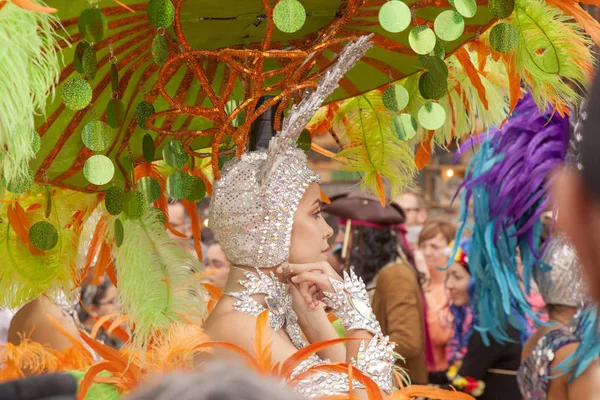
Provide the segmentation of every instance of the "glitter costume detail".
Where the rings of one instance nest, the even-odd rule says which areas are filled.
[[[528,356],[519,369],[517,377],[520,389],[525,398],[532,400],[546,400],[548,393],[548,387],[553,374],[550,368],[551,364],[554,360],[556,352],[562,347],[571,343],[579,342],[579,340],[571,330],[556,329],[541,337],[532,353]]]

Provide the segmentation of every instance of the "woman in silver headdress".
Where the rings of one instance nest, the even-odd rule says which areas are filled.
[[[563,235],[557,235],[550,238],[542,259],[543,266],[534,270],[534,279],[546,304],[549,317],[549,324],[538,328],[528,340],[523,349],[523,362],[518,372],[518,379],[521,392],[526,399],[537,400],[553,399],[561,400],[589,398],[590,380],[594,378],[592,368],[573,369],[573,364],[584,362],[586,360],[575,360],[573,356],[581,342],[590,340],[597,342],[594,324],[582,325],[580,319],[582,314],[591,311],[581,309],[586,297],[579,264],[575,251]],[[598,346],[592,343],[591,352],[580,358],[593,357],[586,362],[592,362]],[[595,307],[591,312],[596,314]]]
[[[288,114],[278,135],[272,139],[267,151],[252,151],[225,166],[220,180],[215,184],[209,212],[210,227],[233,265],[222,298],[204,324],[204,329],[212,340],[231,342],[255,354],[255,328],[258,315],[267,310],[272,343],[271,348],[273,364],[282,362],[309,343],[338,338],[321,303],[328,305],[341,320],[350,337],[366,339],[326,348],[298,366],[289,383],[308,397],[345,393],[349,390],[347,373],[321,372],[299,379],[293,379],[312,366],[328,362],[348,362],[372,379],[384,393],[391,391],[394,362],[394,347],[383,334],[371,308],[365,286],[354,274],[340,277],[326,261],[329,248],[328,238],[334,233],[320,214],[321,200],[319,177],[310,167],[303,151],[296,148],[296,139],[323,101],[337,86],[337,82],[369,48],[368,38],[362,37],[342,51],[335,66],[323,77],[315,91],[307,94]],[[226,356],[220,352],[217,357]]]

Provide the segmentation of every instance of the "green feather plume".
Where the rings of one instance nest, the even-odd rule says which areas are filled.
[[[32,12],[21,8],[9,2],[0,9],[0,85],[2,89],[0,97],[0,167],[6,181],[28,174],[28,161],[35,157],[32,138],[35,133],[34,115],[44,112],[49,94],[54,96],[54,87],[58,81],[60,71],[58,37],[56,31],[61,27],[58,17],[52,14]],[[38,0],[37,4],[45,4]]]
[[[96,196],[65,190],[54,190],[53,199],[54,204],[60,204],[60,207],[53,207],[49,218],[45,219],[45,188],[35,185],[29,192],[27,198],[19,199],[19,204],[24,208],[28,221],[32,224],[39,221],[46,220],[54,225],[59,235],[58,244],[51,250],[46,251],[39,255],[31,254],[28,246],[24,244],[8,221],[7,210],[12,202],[0,203],[0,308],[18,308],[43,294],[53,299],[58,299],[72,292],[73,284],[78,278],[78,273],[76,268],[79,228],[73,217],[76,211],[82,211],[85,219],[93,208]],[[4,199],[10,201],[17,199],[9,197]]]
[[[371,92],[364,95],[347,100],[341,105],[333,126],[334,131],[340,136],[345,137],[348,143],[336,156],[336,160],[341,161],[345,170],[364,173],[361,182],[363,188],[384,199],[383,187],[380,176],[385,176],[390,182],[392,199],[401,192],[402,188],[412,182],[416,169],[411,148],[407,143],[399,139],[395,135],[392,121],[394,114],[385,108],[380,92]]]
[[[204,317],[205,305],[202,298],[203,290],[196,275],[201,269],[201,264],[177,242],[168,236],[160,219],[160,210],[151,209],[140,219],[123,221],[124,229],[124,239],[120,247],[115,249],[119,297],[121,312],[127,315],[134,333],[133,339],[142,350],[150,343],[151,338],[159,332],[166,332],[173,322],[188,320],[192,322],[199,321]]]

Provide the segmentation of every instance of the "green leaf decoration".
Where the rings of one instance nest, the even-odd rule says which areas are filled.
[[[189,158],[188,154],[185,152],[184,147],[182,142],[178,140],[173,140],[163,147],[163,158],[166,163],[170,166],[174,168],[182,168],[188,162]]]
[[[114,139],[114,134],[112,129],[105,123],[101,121],[92,121],[87,123],[82,132],[82,140],[85,146],[91,150],[97,152],[101,152],[108,148]]]
[[[109,214],[116,216],[122,212],[124,207],[125,195],[124,191],[120,187],[113,186],[106,192],[105,199],[105,207]]]
[[[92,80],[95,78],[97,70],[97,64],[96,53],[93,46],[89,46],[85,51],[83,55],[82,62],[82,66],[84,71],[84,75],[89,79]]]
[[[108,104],[106,114],[107,112],[107,121],[110,127],[114,129],[118,128],[123,124],[125,117],[125,107],[122,101],[116,98],[110,100]]]
[[[307,153],[311,150],[312,138],[311,134],[308,130],[304,129],[300,135],[297,141],[297,147],[301,149],[306,153]]]
[[[512,13],[514,9],[515,5],[515,0],[489,0],[488,4],[488,8],[491,15],[499,19],[505,19],[509,17]]]
[[[179,200],[186,199],[192,195],[192,188],[194,184],[194,181],[191,176],[187,174],[180,171],[177,171],[168,177],[166,182],[167,190],[170,196],[174,198]]]
[[[111,181],[114,175],[115,170],[114,165],[110,158],[103,155],[92,155],[85,163],[83,169],[83,174],[90,183],[99,186],[101,186]]]
[[[191,187],[191,193],[187,196],[186,200],[193,202],[197,202],[201,201],[205,198],[206,194],[206,187],[203,181],[199,178],[195,176],[191,176],[191,181],[190,179]]]
[[[34,176],[33,171],[29,168],[29,173],[16,175],[10,182],[6,182],[4,173],[2,176],[2,180],[5,187],[8,191],[14,194],[22,194],[27,192],[32,186],[34,182]]]
[[[76,111],[80,110],[88,106],[92,99],[92,89],[88,82],[83,79],[80,76],[76,75],[68,79],[63,86],[62,97],[63,103],[68,109]]]
[[[151,50],[154,62],[158,65],[162,66],[166,63],[168,54],[168,46],[166,38],[162,35],[156,35],[153,40]]]
[[[301,29],[305,23],[306,19],[306,11],[303,5],[298,0],[282,0],[274,7],[273,14],[273,20],[277,28],[283,32],[288,33],[294,33]]]
[[[426,71],[421,76],[419,79],[419,91],[421,95],[424,99],[435,100],[441,99],[446,93],[448,88],[447,85],[447,79],[442,76],[433,74],[433,73]]]
[[[116,65],[117,64],[111,64],[111,87],[113,92],[118,92],[119,88],[119,78],[118,69]]]
[[[147,13],[148,19],[151,25],[156,28],[167,28],[171,26],[175,18],[175,8],[170,0],[149,0],[147,8]]]
[[[44,221],[39,221],[32,225],[29,231],[29,239],[32,245],[39,250],[43,251],[47,251],[53,249],[57,245],[59,237],[58,232],[54,226],[50,222]]]
[[[410,31],[409,36],[409,44],[415,53],[423,55],[429,53],[434,50],[436,42],[436,38],[435,33],[431,29],[423,25],[415,27]]]
[[[448,68],[444,60],[434,55],[422,55],[418,57],[420,64],[430,72],[435,75],[441,78],[447,79],[448,75]]]
[[[518,39],[518,35],[516,30],[511,24],[507,23],[499,23],[493,27],[489,35],[489,41],[493,49],[499,52],[508,52],[512,50],[517,44]]]
[[[107,19],[99,8],[86,8],[81,14],[78,21],[79,31],[83,39],[91,43],[96,43],[103,39],[107,31]]]
[[[410,98],[409,94],[405,87],[400,84],[396,84],[388,87],[384,90],[382,97],[384,106],[391,111],[398,112],[404,109],[408,105]]]
[[[410,24],[412,18],[412,14],[410,9],[403,1],[395,0],[385,2],[380,9],[378,16],[379,22],[383,29],[392,33],[398,33],[404,31]]]
[[[120,219],[116,219],[114,225],[114,229],[115,243],[118,248],[122,245],[124,237],[124,228],[122,223]]]
[[[149,134],[145,134],[143,138],[142,146],[143,148],[143,156],[145,161],[148,162],[152,162],[154,159],[155,152],[154,141],[151,135]]]
[[[131,219],[137,219],[144,215],[148,207],[147,203],[146,198],[143,193],[137,190],[129,191],[125,196],[124,209],[125,214]]]
[[[141,101],[136,108],[136,112],[135,116],[136,118],[136,122],[139,127],[143,129],[147,129],[146,126],[146,120],[152,115],[156,112],[153,104],[147,101]]]
[[[82,74],[84,73],[83,62],[83,58],[86,50],[90,47],[89,43],[84,41],[80,41],[76,46],[73,58],[73,62],[75,70],[79,73]]]
[[[160,196],[161,192],[161,188],[159,182],[155,179],[151,177],[142,177],[137,181],[137,185],[138,189],[144,194],[148,203],[152,203],[156,201]]]

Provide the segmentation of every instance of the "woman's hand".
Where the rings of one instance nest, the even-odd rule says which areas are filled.
[[[295,284],[308,305],[312,308],[316,307],[323,296],[323,292],[334,292],[334,289],[330,282],[330,278],[335,280],[342,281],[342,279],[328,262],[322,260],[322,262],[302,264],[289,264],[289,275],[293,284]],[[277,269],[277,273],[281,273],[281,267]]]

